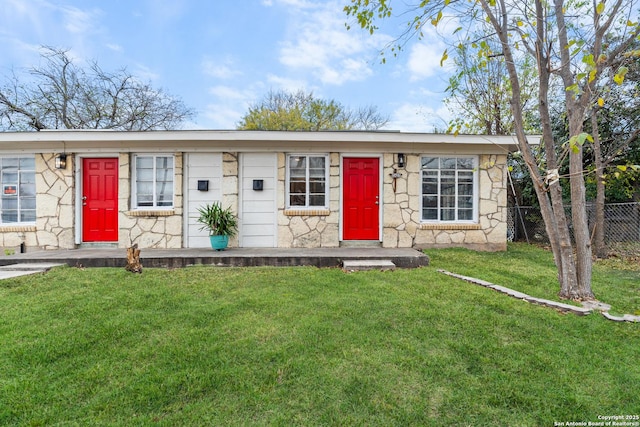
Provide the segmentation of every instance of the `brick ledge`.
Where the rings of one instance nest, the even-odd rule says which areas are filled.
[[[481,224],[457,224],[435,223],[423,223],[419,225],[421,230],[481,230]]]
[[[17,225],[15,226],[0,226],[0,232],[33,232],[37,231],[37,227],[34,225]]]
[[[176,214],[174,210],[148,210],[150,211],[142,210],[135,210],[126,212],[127,215],[134,217],[161,217],[172,216]]]
[[[289,216],[329,216],[332,212],[328,209],[312,209],[308,210],[300,209],[284,209],[284,215]]]

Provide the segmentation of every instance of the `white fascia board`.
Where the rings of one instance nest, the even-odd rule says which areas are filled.
[[[117,151],[121,152],[142,151],[172,152],[179,151],[281,151],[300,150],[342,152],[356,151],[377,152],[394,152],[398,151],[419,152],[438,150],[456,151],[460,150],[487,153],[498,153],[517,150],[517,142],[515,136],[458,135],[375,131],[376,132],[354,131],[314,132],[189,130],[133,132],[102,130],[57,130],[34,132],[0,132],[0,151],[33,152],[54,151],[85,152]],[[530,136],[529,140],[531,144],[539,144],[540,136]]]

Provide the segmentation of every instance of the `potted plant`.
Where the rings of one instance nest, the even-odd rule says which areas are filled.
[[[196,222],[202,224],[201,230],[208,230],[212,248],[219,251],[223,250],[227,247],[229,237],[234,236],[237,230],[237,218],[230,208],[223,209],[220,202],[216,202],[197,208],[200,215]]]

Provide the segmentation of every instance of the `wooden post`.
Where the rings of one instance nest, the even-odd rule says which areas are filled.
[[[127,264],[125,268],[128,271],[135,273],[142,273],[143,266],[140,262],[140,249],[138,249],[138,245],[135,244],[127,249]]]

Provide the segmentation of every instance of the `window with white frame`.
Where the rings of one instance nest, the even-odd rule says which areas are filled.
[[[287,206],[290,208],[323,208],[327,207],[328,197],[328,155],[296,155],[292,154],[287,156]]]
[[[477,204],[476,190],[477,182],[477,157],[471,156],[423,156],[421,160],[422,168],[422,221],[463,222],[471,222],[476,220]]]
[[[35,172],[35,157],[0,157],[0,190],[2,191],[0,199],[0,224],[26,223],[32,223],[36,221],[36,195]]]
[[[159,208],[164,209],[173,207],[174,183],[174,157],[171,155],[134,155],[134,206],[141,209],[152,208]]]

